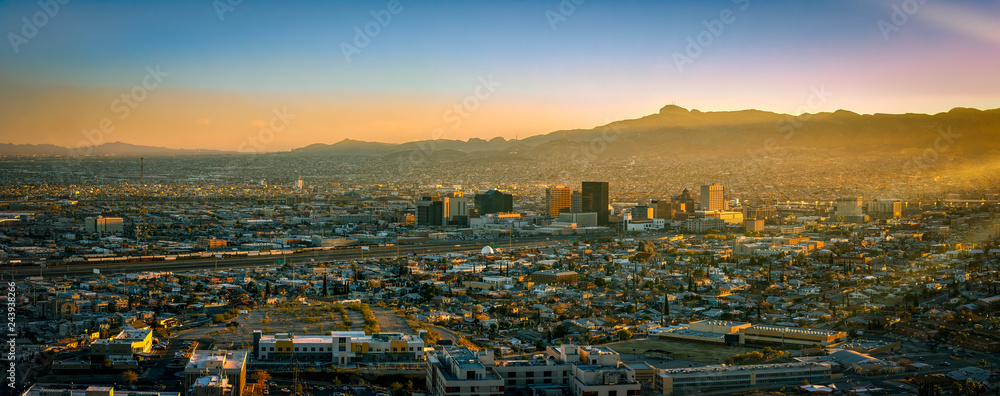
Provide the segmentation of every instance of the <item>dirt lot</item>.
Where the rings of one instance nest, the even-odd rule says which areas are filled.
[[[653,339],[640,339],[607,345],[608,347],[618,352],[660,358],[666,357],[674,359],[681,359],[716,364],[732,355],[753,351],[747,348],[702,344],[651,338]]]
[[[370,307],[382,332],[391,333],[415,334],[413,331],[403,318],[399,317],[395,311],[377,306],[370,306]]]

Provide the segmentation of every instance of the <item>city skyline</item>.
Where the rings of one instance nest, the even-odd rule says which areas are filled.
[[[647,115],[670,103],[704,111],[762,110],[793,114],[847,110],[863,113],[938,113],[957,107],[997,108],[998,81],[990,76],[1000,63],[1000,33],[990,22],[1000,9],[987,2],[850,2],[834,4],[728,1],[683,5],[674,3],[522,2],[499,5],[485,2],[436,4],[376,2],[349,5],[306,2],[288,4],[157,2],[134,5],[109,1],[0,4],[0,24],[9,38],[0,56],[4,107],[0,143],[76,145],[108,118],[113,129],[103,140],[164,147],[237,151],[247,136],[269,128],[274,136],[263,151],[282,151],[318,143],[334,143],[345,138],[396,143],[428,139],[521,138],[565,129],[588,128]],[[819,92],[826,93],[824,101],[809,100]],[[121,101],[123,93],[143,100]]]

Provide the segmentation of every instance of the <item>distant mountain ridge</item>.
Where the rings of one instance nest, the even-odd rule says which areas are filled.
[[[568,158],[576,156],[668,156],[685,157],[735,155],[766,156],[781,150],[819,150],[829,153],[917,156],[946,152],[966,156],[997,155],[1000,144],[1000,109],[984,110],[958,108],[935,114],[860,114],[844,110],[807,114],[797,116],[757,110],[705,112],[669,105],[652,114],[635,119],[622,120],[589,129],[561,130],[517,140],[509,140],[499,137],[488,140],[473,138],[466,141],[442,139],[416,141],[398,144],[345,139],[333,144],[312,144],[277,155],[393,156],[435,153],[435,158],[486,157],[509,154],[515,151],[526,158],[537,156]],[[239,154],[225,151],[171,149],[114,142],[94,147],[91,155],[166,155]],[[22,145],[0,144],[0,155],[67,155],[69,149],[51,145]]]
[[[197,149],[173,149],[153,146],[137,145],[120,142],[110,142],[99,145],[76,148],[70,148],[47,144],[18,144],[0,143],[0,155],[59,156],[82,155],[107,156],[136,156],[140,155],[157,156],[186,155],[231,154],[237,154],[237,152],[230,152],[217,150]]]

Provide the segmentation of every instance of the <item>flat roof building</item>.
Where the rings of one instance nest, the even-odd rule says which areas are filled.
[[[233,388],[232,396],[241,396],[245,385],[247,360],[250,350],[203,350],[192,353],[190,358],[184,369],[184,388],[193,390],[199,379],[210,376],[218,376],[227,380],[226,385]],[[210,382],[201,385],[204,386],[213,385],[218,387],[222,382]],[[212,392],[211,388],[203,388],[202,392]]]
[[[817,330],[800,328],[766,325],[755,325],[740,330],[740,343],[746,345],[771,345],[794,344],[808,346],[816,344],[823,346],[839,343],[847,340],[847,333],[842,331]]]
[[[768,384],[778,385],[783,384],[800,384],[805,380],[813,382],[831,381],[831,365],[811,362],[777,364],[725,366],[716,365],[694,368],[667,369],[659,372],[654,383],[654,393],[658,395],[671,395],[675,392],[681,391],[688,394],[694,394],[701,390],[718,390],[730,388],[740,388],[755,387]]]

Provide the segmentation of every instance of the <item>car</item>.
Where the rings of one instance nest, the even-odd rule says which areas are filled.
[[[290,390],[287,388],[282,388],[281,391],[286,393],[290,393]]]
[[[949,366],[952,364],[949,362],[944,362],[940,364],[943,366]]]
[[[920,361],[925,361],[925,357],[922,356],[920,357],[919,358]]]

